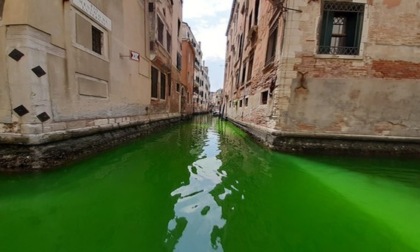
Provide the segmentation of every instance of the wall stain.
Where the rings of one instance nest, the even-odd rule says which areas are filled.
[[[384,0],[384,5],[385,5],[389,8],[391,9],[392,8],[399,6],[401,4],[401,0]]]

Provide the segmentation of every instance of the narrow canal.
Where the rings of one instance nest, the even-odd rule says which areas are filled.
[[[245,134],[230,124],[211,117],[201,116],[192,121],[53,172],[19,175],[0,175],[0,251],[172,251],[401,251],[420,251],[420,162],[407,160],[361,159],[338,157],[303,157],[274,153],[258,146]]]

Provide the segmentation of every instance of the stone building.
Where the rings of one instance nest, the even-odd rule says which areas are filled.
[[[197,111],[201,113],[205,113],[209,111],[209,105],[211,101],[210,96],[210,88],[209,69],[207,65],[206,67],[205,61],[203,61],[198,73],[197,74],[199,85],[199,93],[197,105]]]
[[[381,1],[363,0],[272,0],[268,1],[250,0],[234,0],[227,32],[227,44],[224,93],[225,116],[248,130],[270,146],[281,149],[290,144],[290,139],[358,140],[411,142],[419,140],[420,133],[419,128],[420,114],[417,110],[420,104],[420,99],[416,92],[420,86],[420,38],[418,33],[420,1],[385,0]]]
[[[221,109],[223,98],[223,91],[222,89],[218,89],[218,90],[214,92],[210,92],[209,98],[210,97],[209,109],[210,109],[213,111],[221,111]]]
[[[198,42],[195,37],[192,30],[188,24],[184,22],[182,25],[182,35],[183,39],[190,41],[193,47],[195,52],[194,65],[194,75],[193,98],[194,113],[201,113],[207,111],[209,101],[210,83],[208,75],[209,68],[205,65],[205,61],[203,61],[203,53],[201,47],[201,42]]]
[[[124,1],[88,0],[72,0],[68,1],[54,0],[1,0],[0,5],[0,47],[3,51],[0,55],[0,143],[37,144],[91,134],[180,116],[180,97],[175,91],[175,82],[180,82],[181,57],[181,42],[179,33],[182,20],[182,1],[160,1],[130,0]]]
[[[186,93],[179,91],[179,88],[186,89],[185,84],[181,82],[182,56],[182,41],[181,34],[182,12],[182,0],[175,1],[166,0],[164,1],[149,1],[150,38],[150,49],[152,64],[151,71],[152,91],[151,95],[152,99],[151,106],[151,113],[186,113],[186,105],[187,100]]]

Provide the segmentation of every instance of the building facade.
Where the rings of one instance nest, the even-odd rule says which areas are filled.
[[[209,110],[215,111],[219,112],[222,111],[223,94],[223,90],[222,89],[218,89],[218,90],[214,92],[210,92],[210,97]]]
[[[174,92],[176,87],[173,83],[180,82],[181,54],[180,26],[182,21],[182,1],[138,1],[72,0],[68,1],[50,0],[33,1],[29,0],[2,0],[0,4],[0,47],[4,53],[0,55],[0,143],[38,144],[140,124],[181,115],[181,97]]]
[[[207,66],[205,66],[205,61],[203,61],[203,53],[201,47],[201,42],[197,41],[194,35],[192,30],[188,24],[184,22],[182,25],[182,35],[184,40],[188,40],[192,45],[194,49],[195,56],[194,61],[194,72],[193,97],[193,101],[194,113],[202,113],[207,112],[209,103],[210,81],[208,75],[209,70]]]
[[[420,101],[416,94],[420,81],[420,38],[417,30],[411,26],[419,23],[420,0],[411,1],[389,0],[384,1],[356,0],[335,1],[331,0],[272,0],[268,1],[248,0],[236,0],[233,4],[227,35],[227,44],[224,93],[225,116],[234,121],[265,132],[260,137],[270,145],[277,138],[272,135],[312,137],[417,141],[420,135],[418,126],[420,118],[417,110]]]
[[[177,86],[181,85],[181,88],[186,89],[185,85],[181,82],[182,58],[182,42],[180,30],[180,26],[182,21],[182,0],[175,1],[166,0],[164,1],[148,1],[149,7],[150,33],[150,50],[152,63],[151,70],[151,81],[152,85],[151,96],[152,100],[151,105],[151,113],[155,114],[164,113],[175,113],[186,114],[186,94],[180,92]]]
[[[184,83],[186,88],[186,110],[188,114],[193,114],[194,112],[193,102],[194,84],[195,59],[195,50],[194,46],[195,44],[193,36],[183,36],[182,41],[182,56],[183,54],[182,63],[183,66],[182,71],[182,83]],[[188,26],[189,25],[183,22],[183,26]],[[186,28],[184,27],[183,30]]]

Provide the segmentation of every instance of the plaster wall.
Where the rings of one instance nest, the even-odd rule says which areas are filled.
[[[365,1],[366,4],[360,56],[320,55],[316,54],[321,11],[321,3],[296,0],[289,0],[290,7],[302,10],[302,13],[287,13],[286,29],[294,29],[298,31],[285,33],[286,50],[282,55],[283,66],[278,70],[279,82],[274,94],[278,104],[276,129],[289,132],[309,133],[410,137],[419,137],[417,111],[420,101],[415,95],[418,91],[420,82],[420,39],[416,31],[412,26],[418,23],[418,12],[420,8],[420,1]]]
[[[149,114],[147,109],[150,105],[150,73],[148,23],[144,1],[111,1],[91,0],[90,2],[112,21],[112,26],[108,28],[97,22],[93,17],[79,9],[70,1],[44,1],[15,0],[6,2],[3,16],[0,22],[0,45],[5,53],[0,55],[0,60],[5,66],[0,69],[0,106],[0,142],[27,144],[35,144],[59,140],[74,135],[71,131],[78,130],[84,134],[146,122],[175,116],[171,115],[156,116]],[[103,48],[100,54],[93,52],[90,43],[82,40],[91,36],[91,25],[103,32],[102,43]],[[7,55],[16,48],[25,56],[16,61]],[[13,109],[22,104],[29,112],[20,116]],[[139,52],[139,61],[130,59],[130,51]],[[45,72],[38,77],[33,70],[34,67],[40,67]],[[43,113],[48,114],[42,121],[38,116]]]

